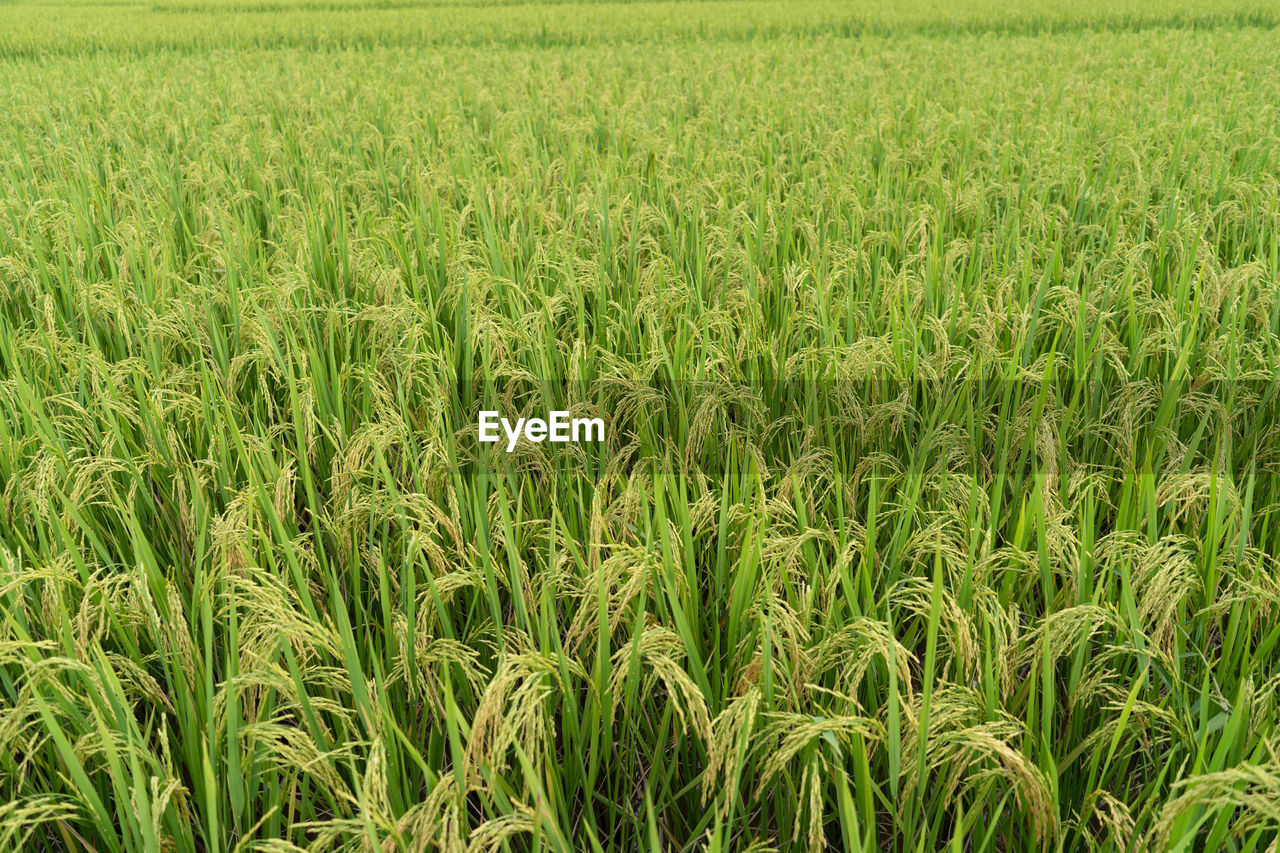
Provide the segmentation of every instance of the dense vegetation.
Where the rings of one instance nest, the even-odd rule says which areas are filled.
[[[326,850],[1276,850],[1280,807],[1280,57],[1275,3],[906,3],[761,2],[439,5],[403,2],[176,0],[156,4],[0,5],[0,849]],[[538,415],[560,407],[606,419],[606,445],[479,447],[474,432],[479,409]]]

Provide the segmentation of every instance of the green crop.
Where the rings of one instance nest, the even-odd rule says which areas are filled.
[[[1275,851],[1280,821],[1280,6],[1273,2],[796,2],[446,3],[439,0],[164,0],[158,3],[0,4],[0,695],[0,850],[187,851],[1081,850]],[[553,408],[605,420],[605,442],[479,445],[478,412],[544,417]]]

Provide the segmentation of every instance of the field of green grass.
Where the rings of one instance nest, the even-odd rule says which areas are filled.
[[[0,851],[823,851],[1274,851],[1280,828],[1280,1],[1232,0],[547,2],[411,0],[81,0],[0,7]],[[475,441],[483,409],[530,416],[561,408],[605,419],[604,444],[491,446]]]

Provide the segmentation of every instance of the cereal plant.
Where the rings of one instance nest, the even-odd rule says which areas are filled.
[[[66,0],[0,5],[0,851],[256,851],[1276,851],[1280,813],[1280,3],[1247,0],[990,2],[370,0]],[[554,410],[604,422],[602,442],[478,441],[481,412],[539,418]]]

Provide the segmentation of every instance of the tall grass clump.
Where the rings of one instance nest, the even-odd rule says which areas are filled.
[[[154,5],[0,7],[0,644],[0,850],[237,851],[1275,850],[1280,826],[1280,126],[1275,4],[964,4],[951,16],[933,7],[766,3],[450,4],[187,1]],[[602,444],[482,446],[475,421],[488,408],[516,417],[565,408],[606,421]]]

